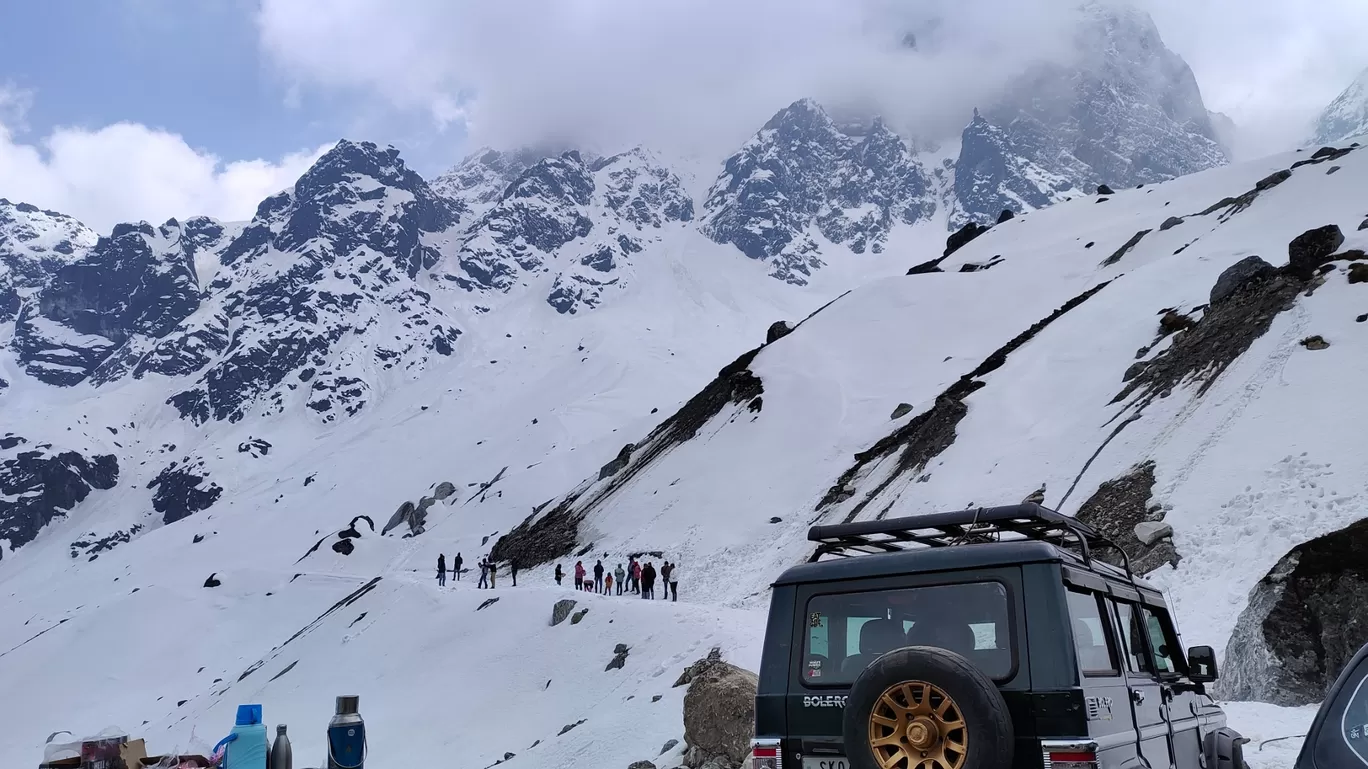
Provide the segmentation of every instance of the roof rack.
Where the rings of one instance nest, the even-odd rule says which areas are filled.
[[[1023,503],[1018,505],[972,509],[891,519],[810,527],[808,540],[820,543],[808,562],[815,562],[825,555],[851,556],[912,550],[921,547],[940,547],[1008,541],[1032,540],[1078,550],[1085,564],[1092,567],[1092,551],[1096,548],[1110,548],[1120,552],[1127,577],[1134,581],[1128,554],[1092,527],[1071,517],[1033,503]]]

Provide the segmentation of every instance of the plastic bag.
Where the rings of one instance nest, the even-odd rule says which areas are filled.
[[[53,742],[57,737],[64,734],[74,738],[74,733],[67,731],[59,731],[51,734],[47,739],[44,748],[43,763],[49,763],[61,760],[80,757],[82,741],[78,740],[65,742]]]

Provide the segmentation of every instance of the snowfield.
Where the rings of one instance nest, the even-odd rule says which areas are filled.
[[[263,702],[268,723],[287,723],[302,765],[319,759],[334,694],[359,693],[372,745],[370,766],[624,767],[638,759],[675,767],[683,754],[679,672],[716,645],[731,663],[757,668],[770,579],[807,556],[809,525],[1016,502],[1044,487],[1044,504],[1075,514],[1103,484],[1153,461],[1152,503],[1171,527],[1179,561],[1149,575],[1168,591],[1186,642],[1224,648],[1255,584],[1294,546],[1358,521],[1368,500],[1368,457],[1354,425],[1368,418],[1361,390],[1368,359],[1368,288],[1348,281],[1349,257],[1335,261],[1228,361],[1160,331],[1167,310],[1197,325],[1219,315],[1209,296],[1223,271],[1253,254],[1281,267],[1293,237],[1331,223],[1347,236],[1339,251],[1368,248],[1361,191],[1368,180],[1368,152],[1297,167],[1285,181],[1221,206],[1311,154],[1293,153],[1106,196],[1084,196],[1001,223],[939,263],[940,272],[902,274],[941,255],[944,219],[894,231],[881,255],[830,246],[808,286],[771,279],[769,267],[680,224],[634,258],[629,282],[595,309],[563,316],[546,303],[551,275],[535,274],[486,313],[458,305],[435,275],[454,269],[452,251],[418,281],[462,326],[456,353],[409,371],[366,370],[370,401],[357,416],[328,423],[295,402],[276,415],[194,425],[166,402],[185,382],[158,374],[58,389],[25,376],[7,350],[0,359],[6,432],[88,454],[119,454],[119,485],[92,493],[21,549],[4,546],[0,579],[0,691],[15,693],[0,704],[0,766],[32,765],[50,731],[94,732],[112,724],[145,737],[154,750],[206,750],[228,731],[237,703]],[[491,591],[475,590],[472,574],[439,590],[433,564],[460,551],[469,569],[509,532],[555,514],[575,520],[575,546]],[[683,565],[679,603],[586,595],[552,583],[553,562],[571,571],[578,551],[611,567],[637,551]],[[1232,725],[1254,739],[1246,755],[1253,769],[1289,768],[1299,741],[1257,742],[1304,732],[1314,710],[1238,702],[1229,708]],[[730,362],[759,346],[778,319],[797,327],[742,361],[762,389],[714,401],[690,436],[652,434]],[[222,496],[168,524],[148,486],[173,464]],[[446,480],[457,493],[432,505],[420,536],[378,535],[402,502],[416,502]],[[1174,349],[1194,362],[1171,382],[1155,360]],[[588,614],[550,627],[553,604],[568,597]],[[348,556],[331,547],[349,525],[358,533]],[[74,545],[124,533],[127,540],[96,551]],[[618,643],[629,649],[621,669],[605,670]],[[616,472],[604,467],[629,443],[632,457]],[[398,325],[369,329],[367,340],[403,333]],[[1330,343],[1324,350],[1300,344],[1315,335]]]

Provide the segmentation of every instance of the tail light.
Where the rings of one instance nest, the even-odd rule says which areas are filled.
[[[1099,765],[1096,755],[1097,746],[1095,742],[1087,741],[1042,741],[1043,769],[1098,769]]]
[[[752,741],[751,769],[782,769],[783,764],[780,740],[775,739],[756,739]]]

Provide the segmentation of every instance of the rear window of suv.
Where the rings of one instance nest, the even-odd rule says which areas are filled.
[[[902,646],[929,646],[945,648],[964,656],[997,681],[1012,677],[1015,667],[1007,588],[1000,582],[977,582],[960,584],[816,595],[808,601],[806,613],[807,628],[801,677],[805,686],[849,685],[879,655]]]

